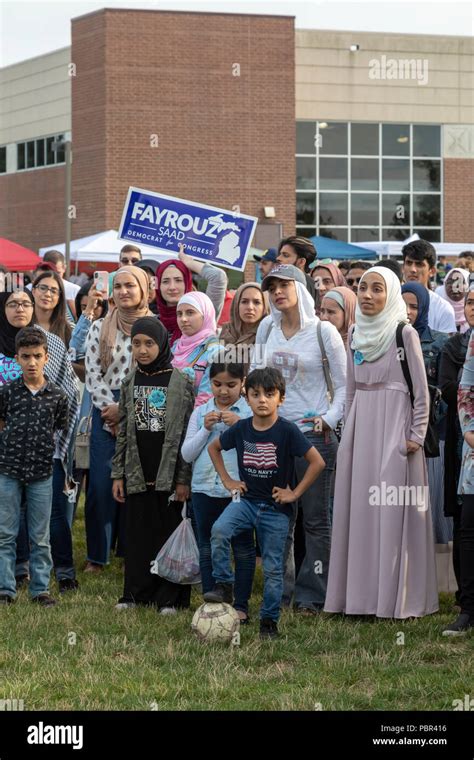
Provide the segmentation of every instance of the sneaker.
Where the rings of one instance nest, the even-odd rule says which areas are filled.
[[[175,615],[178,613],[177,612],[176,608],[172,607],[164,607],[159,609],[159,614],[165,616],[171,615]]]
[[[24,587],[28,585],[29,579],[29,575],[27,574],[22,574],[24,575],[20,575],[15,578],[16,582],[16,586],[17,590]]]
[[[64,593],[68,591],[73,591],[77,590],[79,585],[77,579],[60,579],[58,582],[59,593]]]
[[[7,594],[0,594],[0,604],[2,605],[6,605],[14,603],[15,599],[11,596]]]
[[[203,596],[205,602],[218,603],[227,603],[232,605],[233,601],[233,584],[216,583],[214,587],[211,591],[205,593]]]
[[[270,639],[277,638],[279,635],[277,623],[274,619],[262,618],[260,621],[260,639]]]
[[[48,607],[55,606],[57,602],[50,594],[45,592],[46,593],[42,593],[35,597],[33,597],[31,601],[44,607]]]
[[[461,613],[455,621],[442,632],[442,636],[459,636],[463,635],[469,631],[467,630],[474,628],[474,619],[469,614],[465,613]]]
[[[136,607],[136,605],[134,602],[124,601],[120,601],[115,605],[115,609],[119,610],[128,609]]]

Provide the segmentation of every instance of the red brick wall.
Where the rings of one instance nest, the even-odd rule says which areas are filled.
[[[226,208],[239,204],[241,212],[261,216],[264,205],[274,206],[287,234],[294,232],[295,212],[295,90],[293,18],[149,11],[104,10],[72,21],[72,61],[78,66],[72,89],[74,162],[73,169],[73,200],[77,207],[76,236],[90,234],[98,229],[117,228],[129,184]],[[233,76],[233,65],[240,64],[240,76]],[[151,147],[152,135],[158,136],[158,147]]]
[[[474,159],[444,159],[444,242],[459,242],[474,243]]]
[[[64,239],[65,233],[65,170],[64,165],[45,169],[41,169],[0,176],[0,236],[14,241],[35,251],[41,246],[58,243]]]

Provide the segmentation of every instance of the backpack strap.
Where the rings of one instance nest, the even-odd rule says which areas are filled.
[[[324,341],[322,335],[322,331],[321,320],[319,320],[317,324],[317,336],[322,358],[322,365],[327,388],[329,395],[331,403],[332,403],[334,396],[334,388],[330,372],[330,368],[328,359],[326,351],[324,345]]]
[[[410,395],[412,408],[414,404],[414,398],[413,385],[408,365],[403,339],[402,332],[404,327],[406,323],[400,321],[397,326],[396,333],[396,339],[397,349],[401,349],[401,355],[399,352],[399,356],[401,356],[401,363],[403,374],[408,387]]]
[[[208,350],[210,346],[217,344],[219,344],[219,341],[215,339],[211,339],[207,341],[202,349],[198,354],[192,361],[189,367],[193,367],[201,357]]]

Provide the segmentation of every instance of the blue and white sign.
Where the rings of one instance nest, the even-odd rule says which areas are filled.
[[[254,217],[136,188],[130,187],[128,193],[119,230],[119,239],[138,244],[142,243],[172,254],[178,254],[180,242],[186,245],[186,253],[199,260],[238,270],[244,270],[246,255],[251,243],[257,221]]]

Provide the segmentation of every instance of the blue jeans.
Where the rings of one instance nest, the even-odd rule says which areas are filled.
[[[103,429],[104,422],[98,409],[94,407],[92,415],[92,420],[90,444],[90,461],[89,480],[85,508],[85,520],[87,547],[87,560],[97,564],[104,565],[108,563],[110,552],[114,545],[118,527],[118,506],[112,495],[111,464],[115,452],[116,440],[110,433]],[[114,395],[118,402],[118,391]]]
[[[296,504],[291,522],[285,553],[285,575],[283,603],[289,605],[294,591],[294,607],[320,610],[324,605],[326,595],[331,537],[330,502],[338,444],[336,436],[332,430],[326,438],[325,434],[308,432],[304,435],[321,455],[327,465],[318,478],[302,496],[298,504],[302,509],[305,540],[305,555],[295,582],[295,572],[293,550],[294,527],[296,520]],[[308,466],[304,457],[296,460],[296,473],[298,482],[301,481]]]
[[[50,544],[50,521],[52,501],[52,476],[25,484],[13,478],[0,474],[0,593],[16,598],[15,568],[16,562],[16,542],[19,529],[22,497],[24,491],[26,503],[26,513],[29,530],[30,554],[30,579],[29,590],[32,597],[48,592],[52,563]]]
[[[57,580],[68,579],[75,579],[75,571],[73,561],[72,526],[74,506],[63,492],[65,476],[63,467],[59,459],[54,459],[52,482],[53,491],[50,524],[50,543],[54,569]],[[29,571],[29,557],[30,553],[28,528],[24,504],[22,504],[19,529],[17,540],[16,568],[15,572],[16,576],[27,575]]]
[[[283,590],[284,551],[289,527],[289,518],[287,514],[278,510],[272,505],[265,502],[249,500],[241,497],[240,502],[231,502],[214,524],[211,536],[211,543],[213,574],[216,583],[232,584],[234,580],[230,562],[230,550],[232,538],[246,530],[255,529],[261,550],[264,579],[263,603],[260,612],[260,618],[279,619],[281,601]]]
[[[196,522],[198,543],[200,555],[200,563],[202,587],[203,593],[211,590],[214,585],[212,570],[211,547],[211,533],[213,525],[229,504],[229,498],[212,498],[203,493],[193,492],[192,497],[193,509]],[[235,609],[248,613],[248,601],[251,595],[256,561],[254,534],[253,530],[246,530],[233,538],[231,542],[235,565],[235,586],[234,591],[235,601],[234,605]]]

